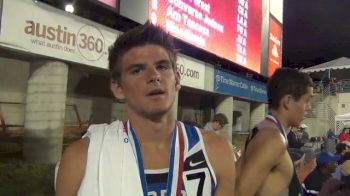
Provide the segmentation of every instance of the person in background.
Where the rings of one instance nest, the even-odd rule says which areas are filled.
[[[288,140],[288,147],[290,152],[297,153],[300,151],[303,153],[301,154],[305,154],[305,163],[308,163],[312,158],[313,154],[312,143],[309,142],[305,140],[302,143],[301,137],[302,133],[298,130],[301,128],[293,126],[287,136]],[[305,142],[307,143],[304,143]]]
[[[344,141],[350,141],[350,137],[349,128],[343,128],[342,132],[339,134],[338,139],[340,143]]]
[[[227,123],[228,125],[228,119],[226,115],[222,113],[218,113],[214,115],[213,118],[210,122],[206,123],[205,127],[203,129],[206,131],[218,131],[222,129]]]
[[[320,192],[319,196],[349,196],[350,194],[350,160],[347,160],[341,165],[340,170],[341,174],[342,174],[340,179],[334,179],[332,178],[327,180],[324,184]]]
[[[336,144],[338,141],[338,136],[336,135],[335,134],[333,130],[331,129],[329,129],[327,133],[327,137],[325,138],[324,139],[324,144],[322,144],[322,146],[321,150],[323,150],[329,152],[334,153],[336,145]]]
[[[288,142],[288,146],[289,148],[293,148],[300,149],[303,145],[304,147],[304,143],[301,142],[298,137],[299,128],[295,126],[292,126],[287,136]]]
[[[299,126],[307,113],[311,108],[310,101],[313,94],[313,84],[311,78],[306,74],[293,69],[285,68],[281,68],[276,70],[268,82],[267,88],[269,112],[265,119],[256,125],[252,130],[246,141],[244,152],[237,163],[236,196],[251,196],[255,195],[266,196],[288,194],[292,196],[300,194],[302,189],[296,173],[294,167],[293,163],[287,149],[287,131],[290,126]]]
[[[342,164],[341,169],[342,176],[341,179],[342,184],[341,189],[331,196],[349,196],[350,194],[350,157],[349,160],[347,160]]]
[[[301,142],[305,144],[310,142],[310,138],[308,132],[307,133],[306,129],[308,126],[304,124],[301,124],[299,127],[298,133],[300,142]]]
[[[335,171],[337,166],[337,163],[340,159],[340,157],[328,152],[321,152],[317,155],[316,162],[317,166],[316,167],[305,179],[303,183],[303,187],[306,195],[309,196],[318,195],[323,185],[328,179],[332,177],[332,175]]]
[[[336,150],[335,155],[337,155],[341,157],[340,161],[338,163],[339,165],[343,163],[344,160],[343,159],[344,154],[347,152],[348,152],[349,146],[348,147],[349,142],[347,141],[343,141],[345,142],[339,143],[336,145]]]
[[[339,162],[338,160],[338,165],[335,172],[331,175],[335,178],[340,180],[342,175],[341,170],[342,165],[345,161],[350,160],[350,152],[346,152],[343,154],[337,155],[341,157],[340,160]]]
[[[329,129],[327,132],[327,139],[332,139],[336,140],[339,138],[337,136],[332,129]]]

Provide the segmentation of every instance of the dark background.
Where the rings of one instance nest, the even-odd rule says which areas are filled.
[[[283,29],[283,66],[299,68],[308,67],[332,60],[343,56],[346,57],[350,57],[350,0],[284,0]]]

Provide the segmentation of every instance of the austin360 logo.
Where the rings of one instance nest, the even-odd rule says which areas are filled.
[[[27,20],[24,29],[24,33],[34,36],[38,39],[32,41],[32,42],[36,41],[35,44],[70,52],[75,54],[75,46],[83,58],[89,61],[96,61],[100,59],[104,54],[106,55],[104,38],[102,32],[97,28],[93,26],[89,25],[85,25],[80,28],[77,33],[71,32],[66,27],[59,25],[55,27],[43,24],[29,20]]]

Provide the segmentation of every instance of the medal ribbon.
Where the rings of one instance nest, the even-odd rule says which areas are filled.
[[[273,123],[279,128],[283,135],[285,139],[287,138],[285,129],[280,121],[275,115],[270,112],[268,112],[268,114],[265,119],[271,121]]]
[[[183,181],[182,176],[183,172],[184,158],[184,139],[182,127],[177,121],[175,127],[174,127],[172,139],[170,157],[169,166],[169,170],[167,182],[167,196],[181,196],[181,193]],[[140,144],[138,140],[134,130],[129,121],[128,120],[124,127],[129,137],[130,143],[137,161],[140,177],[141,182],[144,196],[148,196],[148,191],[146,178],[141,150]]]

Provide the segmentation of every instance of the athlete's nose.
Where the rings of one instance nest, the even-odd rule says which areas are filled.
[[[149,82],[152,83],[156,82],[160,82],[161,77],[159,71],[155,68],[157,67],[151,67],[149,70]]]

